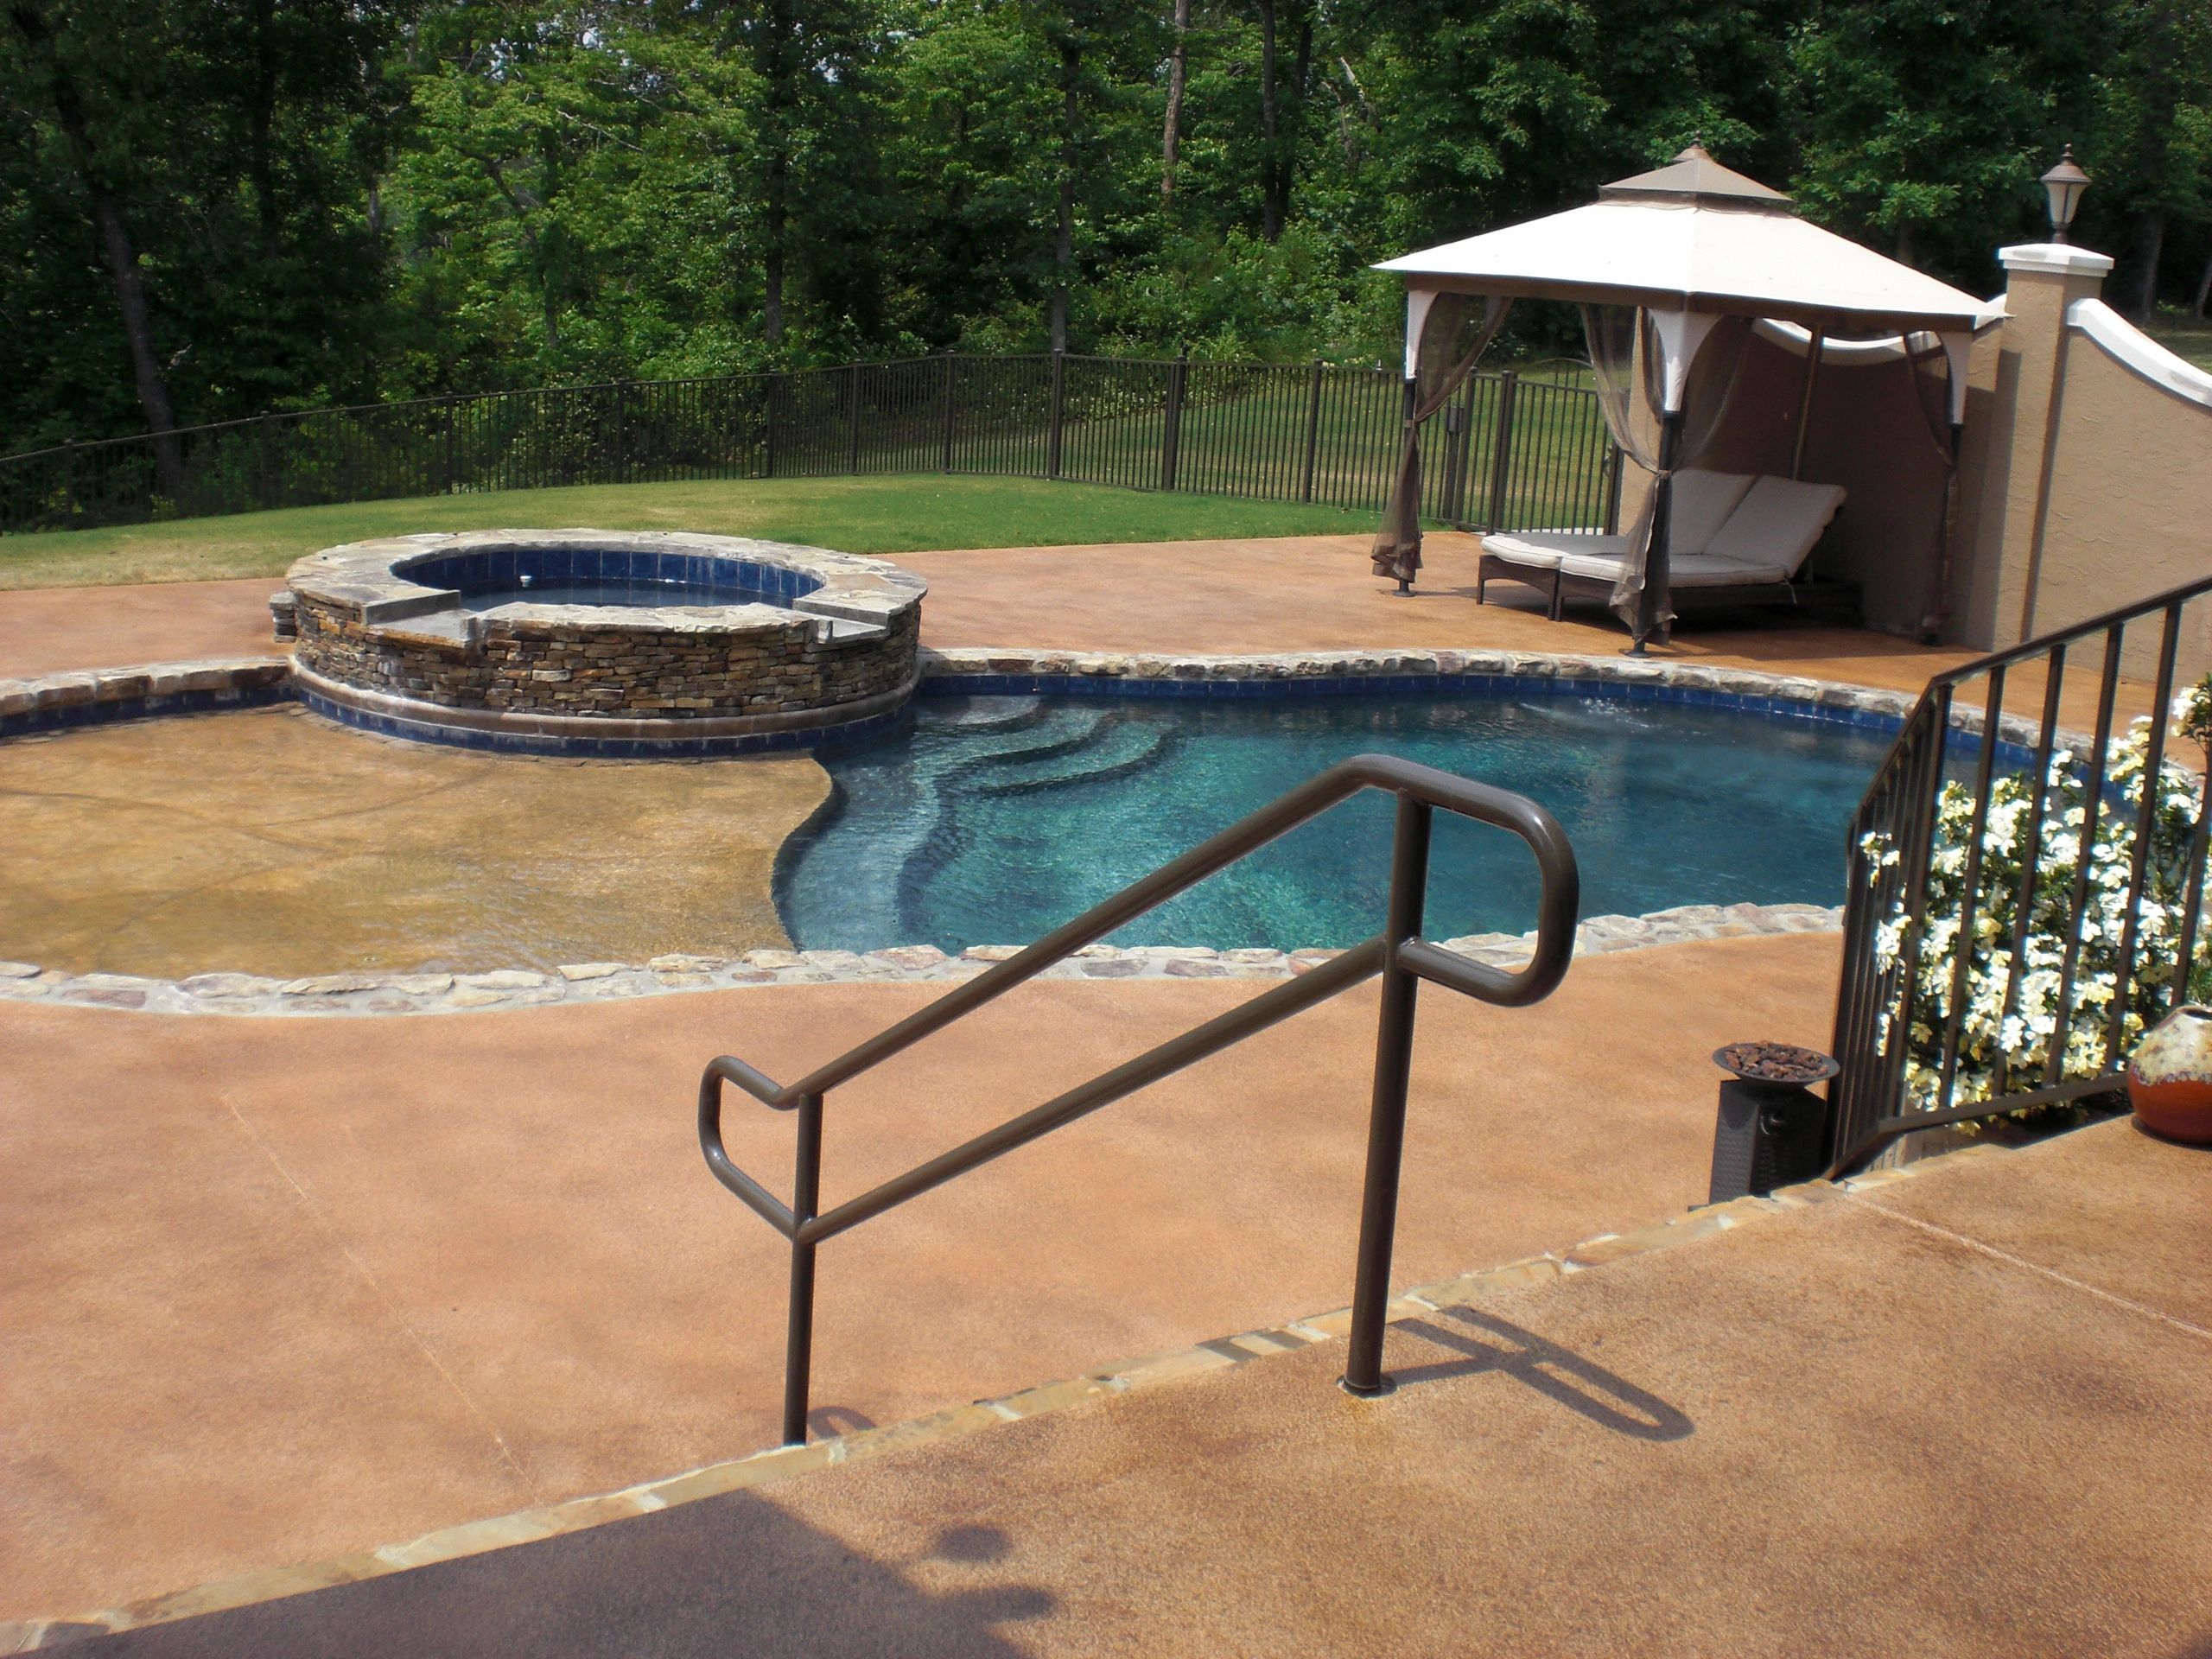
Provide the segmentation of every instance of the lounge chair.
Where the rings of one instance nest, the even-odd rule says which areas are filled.
[[[1732,601],[1797,599],[1797,576],[1846,497],[1843,488],[1772,477],[1687,470],[1675,477],[1669,566],[1669,586],[1675,595],[1724,597]],[[1610,597],[1630,546],[1625,536],[1564,531],[1532,531],[1483,537],[1476,598],[1483,603],[1489,579],[1515,580],[1548,593],[1548,617],[1559,620],[1567,597]]]

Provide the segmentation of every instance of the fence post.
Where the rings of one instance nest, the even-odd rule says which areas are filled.
[[[956,350],[949,346],[944,353],[942,422],[941,471],[949,474],[953,470],[956,423]]]
[[[443,402],[444,493],[449,495],[454,493],[457,488],[456,449],[456,398],[449,395]]]
[[[271,416],[270,410],[264,409],[258,417],[257,430],[257,467],[258,474],[257,495],[260,506],[265,509],[272,505],[273,471],[271,455]]]
[[[1188,349],[1184,347],[1175,362],[1170,365],[1164,423],[1160,487],[1165,493],[1176,490],[1179,455],[1179,438],[1188,365]]]
[[[73,437],[65,441],[63,446],[63,483],[66,516],[65,527],[74,528],[78,516],[75,466],[76,441]]]
[[[1471,441],[1478,377],[1471,373],[1446,414],[1446,432],[1450,445],[1446,473],[1446,488],[1442,517],[1456,527],[1463,528],[1466,522],[1465,508],[1472,468]]]
[[[627,380],[618,379],[614,385],[614,407],[612,481],[618,484],[626,482],[626,426]]]
[[[1484,529],[1493,531],[1505,529],[1504,509],[1510,470],[1518,375],[1510,369],[1501,372],[1494,435],[1494,453],[1490,499]]]
[[[1047,477],[1060,477],[1065,413],[1065,371],[1066,353],[1063,348],[1052,353],[1051,379],[1051,407],[1048,435]]]
[[[780,372],[772,371],[766,375],[765,386],[764,460],[763,478],[775,477],[777,454],[777,413],[779,387],[783,378]]]
[[[1310,503],[1313,499],[1323,375],[1323,362],[1318,358],[1312,362],[1309,376],[1309,391],[1300,488],[1300,501]]]
[[[860,385],[861,364],[855,360],[849,368],[849,472],[857,476],[859,470],[861,405]]]

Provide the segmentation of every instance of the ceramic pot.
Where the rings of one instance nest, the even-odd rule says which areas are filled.
[[[2212,1144],[2212,1007],[2186,1005],[2175,1010],[2142,1040],[2131,1058],[2126,1072],[2130,1098],[2135,1113],[2145,1127],[2168,1138],[2193,1143]]]

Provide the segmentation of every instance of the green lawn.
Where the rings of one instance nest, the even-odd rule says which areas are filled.
[[[854,552],[884,554],[944,548],[1039,545],[1365,531],[1374,527],[1374,513],[1185,493],[1158,494],[1040,480],[937,476],[693,481],[474,493],[286,510],[106,529],[0,537],[0,589],[276,575],[298,556],[335,543],[391,534],[484,528],[585,526],[612,529],[681,529],[817,544]]]
[[[2212,370],[2212,320],[2197,320],[2177,309],[2162,310],[2144,331],[2163,346],[2199,367]]]

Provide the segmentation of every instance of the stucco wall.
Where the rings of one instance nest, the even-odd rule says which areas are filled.
[[[2130,367],[2069,317],[2097,296],[2108,260],[2069,250],[2035,247],[2005,251],[2012,269],[2003,329],[1978,344],[1971,381],[1960,512],[1954,540],[1959,569],[1952,636],[1966,645],[1999,649],[2212,573],[2212,410]],[[2178,667],[2190,678],[2212,669],[2212,640],[2201,604],[2186,620]],[[2155,666],[2158,626],[2146,622],[2130,628],[2124,671],[2146,677]],[[2099,306],[2105,325],[2126,348],[2157,355],[2150,342]],[[2088,667],[2096,652],[2078,648],[2070,660]]]
[[[2100,343],[2077,328],[2069,330],[2047,510],[2040,553],[2024,575],[2023,632],[2044,632],[2212,573],[2212,409],[2158,386],[2108,353]],[[2193,606],[2183,645],[2183,671],[2193,677],[2212,668],[2212,606]],[[2148,672],[2152,629],[2132,631],[2129,671]]]

